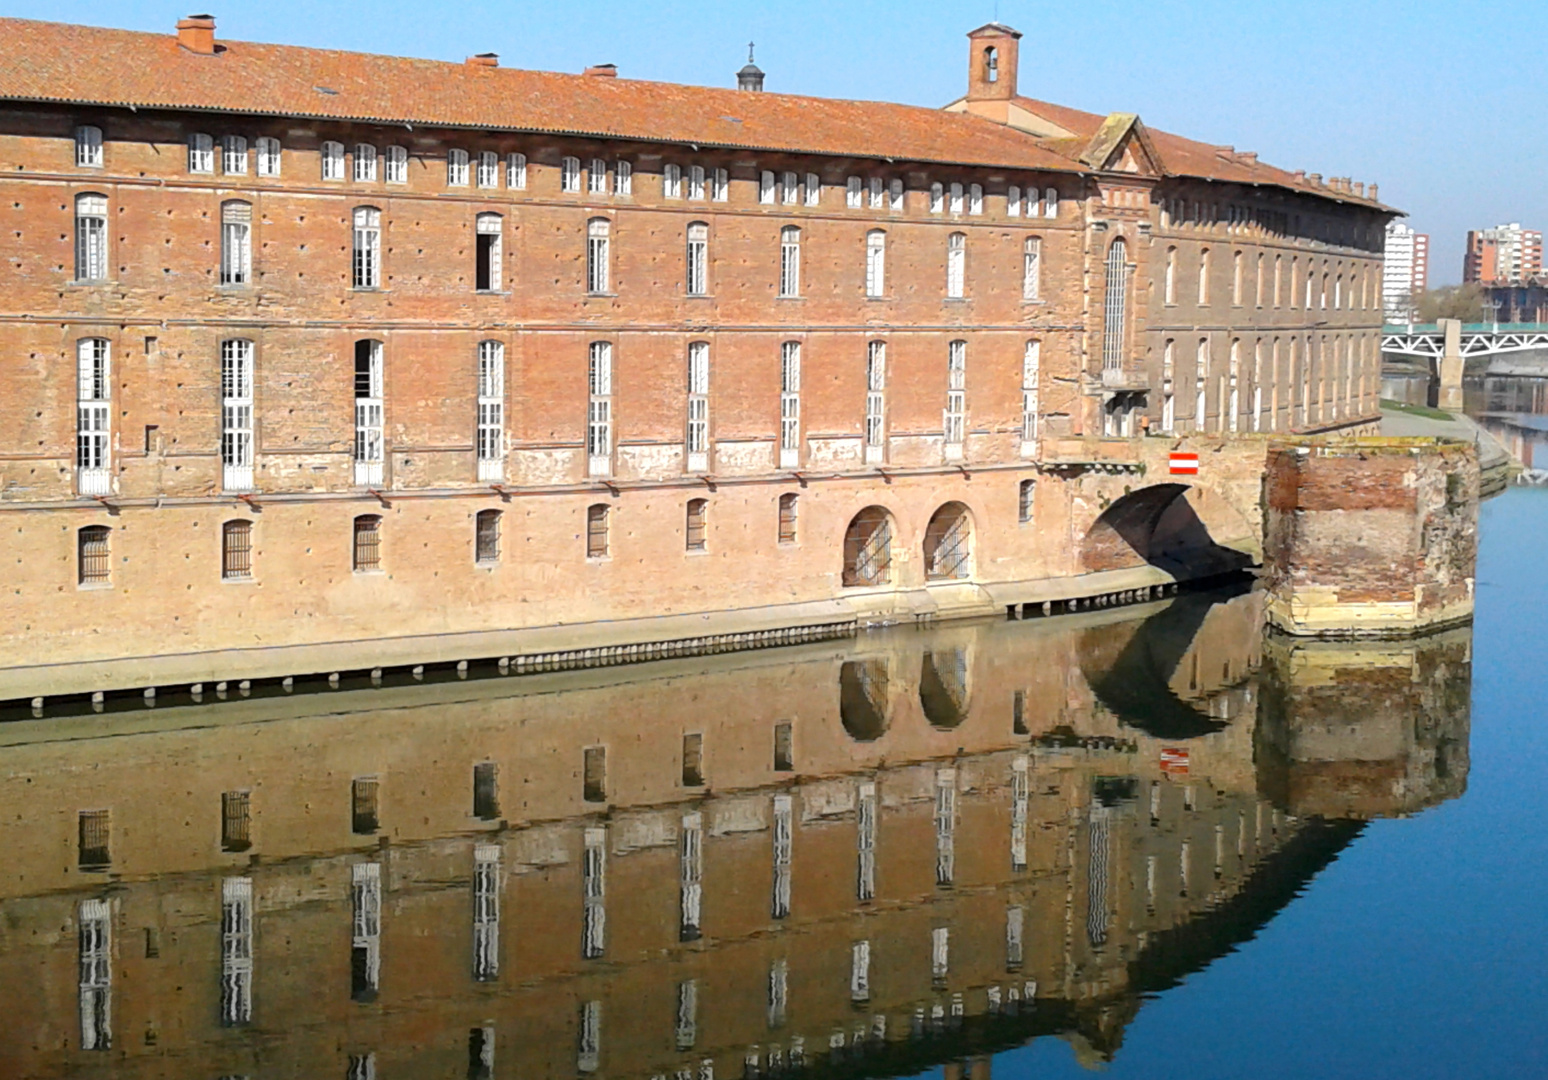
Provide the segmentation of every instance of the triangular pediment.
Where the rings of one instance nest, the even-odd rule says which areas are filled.
[[[1107,117],[1079,155],[1080,163],[1099,171],[1128,173],[1133,175],[1154,177],[1163,175],[1165,170],[1146,129],[1137,114],[1112,113]]]

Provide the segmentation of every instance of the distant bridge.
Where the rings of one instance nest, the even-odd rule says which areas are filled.
[[[1538,349],[1548,349],[1548,324],[1538,323],[1509,324],[1505,323],[1460,324],[1458,354],[1463,360]],[[1439,324],[1386,325],[1382,332],[1382,353],[1429,359],[1438,362],[1446,356],[1445,328]]]

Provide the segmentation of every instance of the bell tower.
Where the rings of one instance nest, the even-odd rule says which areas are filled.
[[[980,102],[1008,102],[1017,95],[1018,44],[1021,33],[1003,24],[989,23],[969,33],[970,54],[968,90],[966,100],[969,111],[977,111],[973,106]]]

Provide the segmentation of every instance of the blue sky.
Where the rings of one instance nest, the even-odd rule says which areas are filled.
[[[965,83],[965,32],[996,17],[1024,32],[1020,85],[1024,93],[1097,112],[1137,111],[1149,125],[1252,151],[1274,165],[1379,182],[1384,200],[1409,212],[1414,226],[1433,235],[1432,285],[1458,280],[1464,231],[1509,220],[1548,229],[1548,128],[1540,122],[1540,96],[1548,50],[1548,4],[1540,0],[1496,0],[1488,5],[1430,0],[1194,0],[1160,4],[1138,0],[986,0],[949,4],[911,0],[791,0],[760,4],[691,0],[437,3],[432,0],[378,0],[370,5],[290,0],[211,0],[220,36],[456,60],[479,51],[498,51],[504,65],[576,72],[589,63],[615,62],[623,76],[728,86],[752,39],[771,90],[940,105],[960,95]],[[0,5],[4,14],[167,32],[190,6],[145,0],[10,0]]]

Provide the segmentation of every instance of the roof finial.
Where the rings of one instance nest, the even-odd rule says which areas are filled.
[[[759,91],[763,89],[764,74],[753,62],[754,42],[748,41],[749,55],[748,62],[737,74],[739,90],[754,91]]]
[[[754,63],[754,42],[750,40],[748,44],[749,52],[748,63],[750,64]]]

